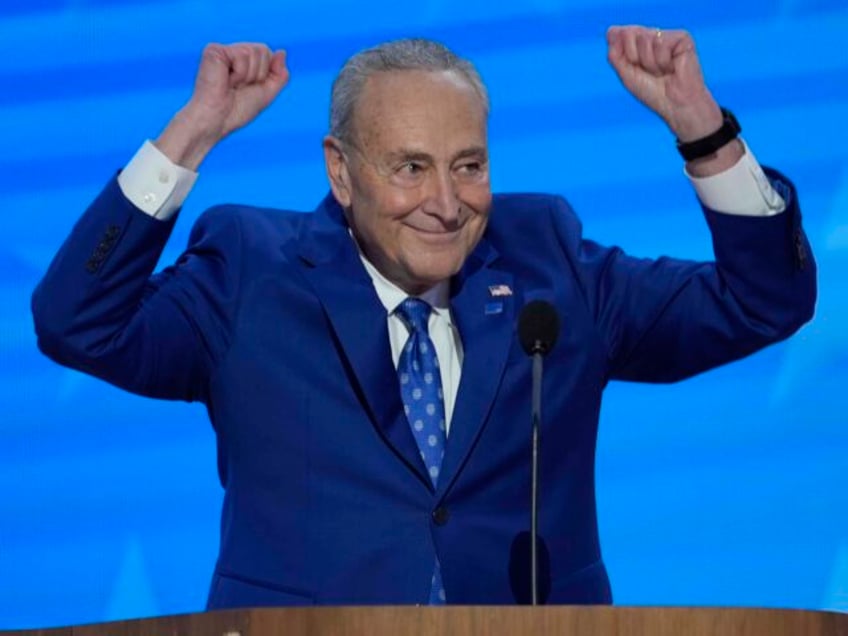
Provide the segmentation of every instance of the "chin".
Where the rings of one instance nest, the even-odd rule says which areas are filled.
[[[461,268],[461,263],[454,267],[445,267],[421,269],[413,272],[415,286],[420,287],[426,290],[443,281],[450,280]]]

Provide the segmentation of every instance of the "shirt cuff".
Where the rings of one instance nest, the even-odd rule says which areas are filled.
[[[734,166],[716,175],[702,178],[694,177],[685,172],[690,179],[699,199],[704,206],[718,212],[743,216],[772,216],[785,211],[786,203],[772,185],[751,151],[743,140],[745,154]]]
[[[143,145],[118,176],[118,183],[123,193],[131,203],[145,213],[157,219],[166,220],[173,216],[185,201],[198,176],[196,172],[175,164],[148,140]]]

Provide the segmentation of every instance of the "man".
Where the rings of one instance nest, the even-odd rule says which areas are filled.
[[[220,478],[225,490],[220,551],[208,607],[334,603],[509,603],[525,599],[529,567],[520,539],[528,524],[528,429],[530,366],[514,335],[517,314],[530,299],[549,300],[568,326],[547,361],[541,478],[542,595],[551,603],[609,603],[612,595],[598,544],[593,481],[595,441],[602,389],[611,378],[670,382],[742,356],[789,335],[812,316],[816,272],[802,231],[795,191],[773,170],[764,174],[703,82],[692,40],[686,32],[627,27],[609,29],[609,59],[626,88],[664,120],[678,139],[714,238],[716,263],[635,259],[582,238],[579,223],[563,199],[544,195],[491,195],[489,184],[486,91],[473,67],[434,42],[406,39],[360,53],[347,62],[333,85],[330,131],[323,144],[331,193],[312,215],[236,206],[215,207],[197,221],[187,250],[174,266],[149,279],[199,165],[218,140],[256,118],[289,79],[283,54],[259,45],[209,46],[204,52],[193,96],[153,144],[147,144],[83,215],[33,296],[33,307],[40,348],[52,358],[140,394],[205,402],[218,438]]]

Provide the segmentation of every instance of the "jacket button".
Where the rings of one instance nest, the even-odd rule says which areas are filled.
[[[438,506],[432,513],[432,518],[435,524],[439,526],[445,525],[448,521],[450,514],[447,508],[443,506]]]

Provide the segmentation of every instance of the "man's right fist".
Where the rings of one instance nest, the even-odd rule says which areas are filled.
[[[273,52],[264,44],[239,43],[230,45],[209,44],[204,49],[192,97],[187,108],[199,118],[199,122],[217,133],[219,139],[250,122],[271,103],[288,81],[289,74],[285,64],[285,51]]]
[[[205,47],[195,82],[194,91],[188,103],[172,120],[156,141],[156,146],[175,163],[194,170],[213,146],[228,134],[249,123],[274,100],[289,79],[285,52],[281,50],[273,53],[265,44],[238,43],[230,45],[210,44]]]

